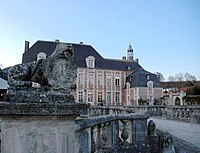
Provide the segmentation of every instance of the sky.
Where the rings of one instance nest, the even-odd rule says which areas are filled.
[[[29,41],[31,47],[37,40],[54,41],[58,38],[61,42],[76,43],[82,42],[85,44],[92,45],[104,58],[121,59],[122,56],[125,56],[130,42],[134,50],[134,58],[139,58],[139,63],[144,69],[153,73],[158,72],[162,73],[166,79],[179,73],[190,73],[200,80],[200,0],[55,0],[0,0],[0,63],[1,67],[5,68],[22,62],[22,55],[24,51],[24,44],[25,40]]]

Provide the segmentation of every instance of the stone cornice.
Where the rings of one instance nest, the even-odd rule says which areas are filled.
[[[89,105],[81,103],[23,103],[5,102],[0,102],[0,115],[10,115],[29,116],[80,116],[80,114],[87,114],[87,110],[89,106]]]

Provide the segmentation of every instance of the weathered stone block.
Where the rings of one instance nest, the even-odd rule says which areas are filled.
[[[77,142],[75,135],[75,131],[74,118],[58,118],[34,117],[12,118],[2,117],[2,132],[1,130],[2,137],[2,153],[35,153],[33,152],[42,153],[77,153],[79,148],[79,144]]]
[[[134,142],[145,141],[147,132],[147,121],[145,120],[133,120],[132,127],[132,141]]]

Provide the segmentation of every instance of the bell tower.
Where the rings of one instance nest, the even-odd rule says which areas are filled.
[[[127,50],[127,60],[130,61],[134,61],[133,58],[134,60],[133,55],[133,49],[131,45],[131,44],[130,42]]]

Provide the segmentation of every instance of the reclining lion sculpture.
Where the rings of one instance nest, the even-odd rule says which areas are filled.
[[[27,101],[29,97],[29,101],[42,101],[46,102],[53,101],[57,100],[63,102],[66,98],[70,96],[71,86],[76,78],[76,67],[73,62],[73,50],[72,45],[62,43],[58,43],[52,55],[45,59],[41,59],[37,61],[25,64],[19,64],[14,66],[10,68],[8,78],[8,83],[10,87],[8,90],[8,99],[11,101],[18,101],[22,102]],[[39,88],[32,87],[32,81],[40,84]]]

